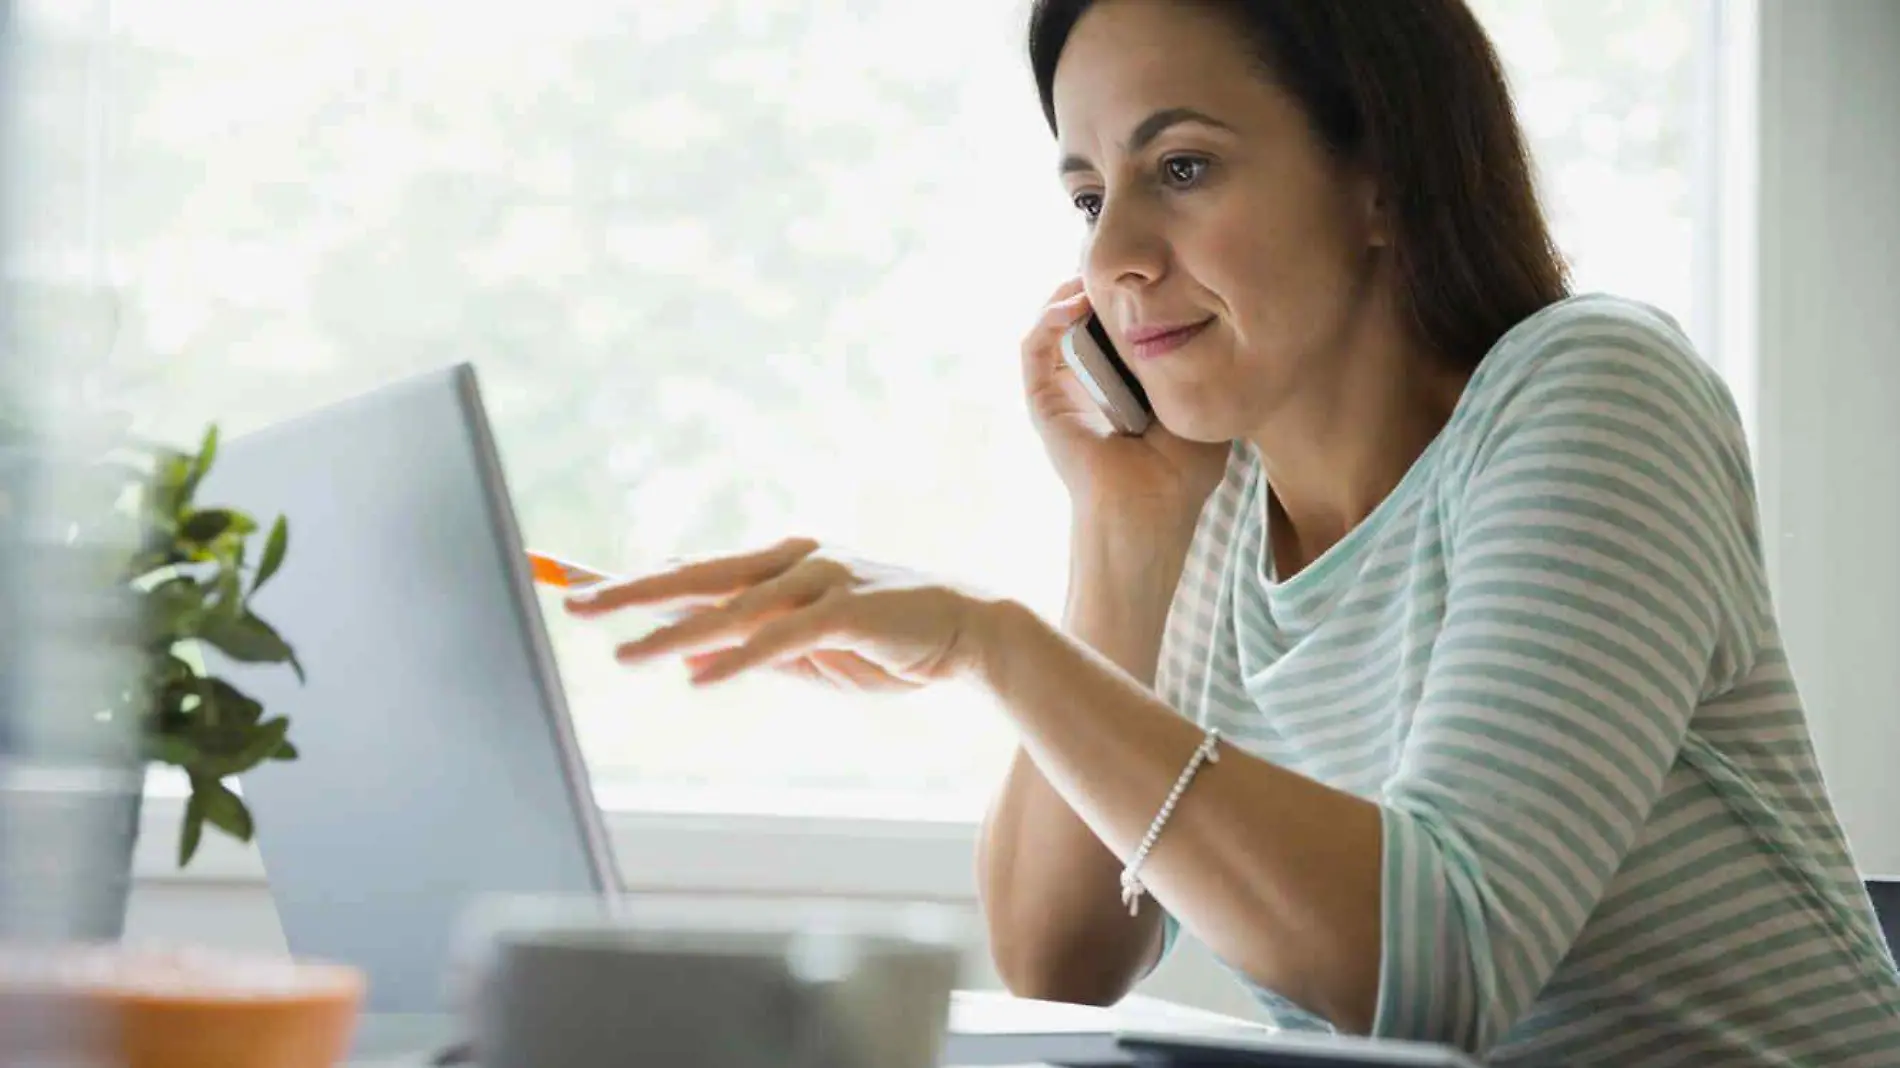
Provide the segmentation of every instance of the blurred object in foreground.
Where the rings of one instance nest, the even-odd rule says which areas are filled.
[[[677,1064],[708,1068],[930,1068],[938,1063],[960,961],[963,923],[954,911],[931,905],[732,905],[571,898],[513,897],[488,900],[469,916],[453,982],[472,1032],[475,1060],[486,1068],[602,1068],[631,1063]]]
[[[76,135],[96,132],[96,72],[85,63],[77,86],[68,67],[40,62],[24,6],[0,0],[0,353],[0,942],[43,943],[116,937],[122,924],[142,785],[135,649],[139,642],[138,620],[118,575],[131,550],[133,524],[115,508],[123,477],[104,463],[105,445],[124,428],[103,418],[86,387],[111,344],[116,301],[96,264],[66,253],[101,248],[97,158],[85,177],[89,195],[75,198],[67,185],[23,180],[36,171],[27,141],[17,136],[26,113],[69,112]],[[28,217],[70,236],[70,247],[23,249],[16,239]],[[85,18],[86,6],[67,4],[54,13]]]
[[[146,711],[138,651],[144,640],[123,573],[135,550],[133,518],[117,508],[128,478],[109,453],[119,430],[87,407],[73,377],[87,356],[65,345],[72,316],[87,314],[74,292],[8,277],[0,290],[0,343],[6,347],[0,379],[0,938],[49,940],[117,938],[123,919],[143,784],[138,722]]]
[[[0,952],[0,1063],[86,1068],[107,1065],[140,1068],[333,1068],[347,1053],[363,992],[363,979],[355,969],[198,950],[144,950],[110,946],[73,947],[17,946]]]

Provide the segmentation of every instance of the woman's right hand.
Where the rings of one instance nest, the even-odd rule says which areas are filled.
[[[1140,437],[1116,433],[1063,360],[1060,347],[1063,334],[1090,314],[1090,304],[1079,277],[1059,287],[1022,344],[1022,366],[1029,411],[1046,449],[1079,514],[1118,514],[1169,527],[1192,523],[1209,493],[1221,478],[1231,445],[1191,442],[1177,436],[1155,421]]]

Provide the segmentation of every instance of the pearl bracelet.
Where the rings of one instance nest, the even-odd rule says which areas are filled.
[[[1120,880],[1122,901],[1129,909],[1130,917],[1138,914],[1140,898],[1147,892],[1139,879],[1138,871],[1158,838],[1180,797],[1204,763],[1217,763],[1219,758],[1218,747],[1221,732],[1216,728],[1209,728],[1201,744],[1179,776],[1135,853],[1121,874]]]

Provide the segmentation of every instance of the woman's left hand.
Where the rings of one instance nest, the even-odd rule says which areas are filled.
[[[664,572],[603,584],[567,598],[570,613],[588,619],[634,606],[688,613],[685,617],[616,648],[616,659],[631,665],[666,656],[685,657],[694,684],[712,684],[765,665],[845,688],[872,691],[911,689],[966,673],[976,665],[982,601],[908,570],[835,555],[810,539],[796,538],[761,551],[691,562]]]

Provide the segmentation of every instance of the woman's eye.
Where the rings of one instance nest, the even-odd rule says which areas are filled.
[[[1092,221],[1098,217],[1102,208],[1102,197],[1099,193],[1086,192],[1076,194],[1073,198],[1073,203],[1085,216],[1088,220]]]
[[[1170,186],[1190,186],[1199,180],[1204,174],[1209,162],[1204,158],[1189,156],[1176,156],[1165,159],[1162,164],[1163,176]]]

